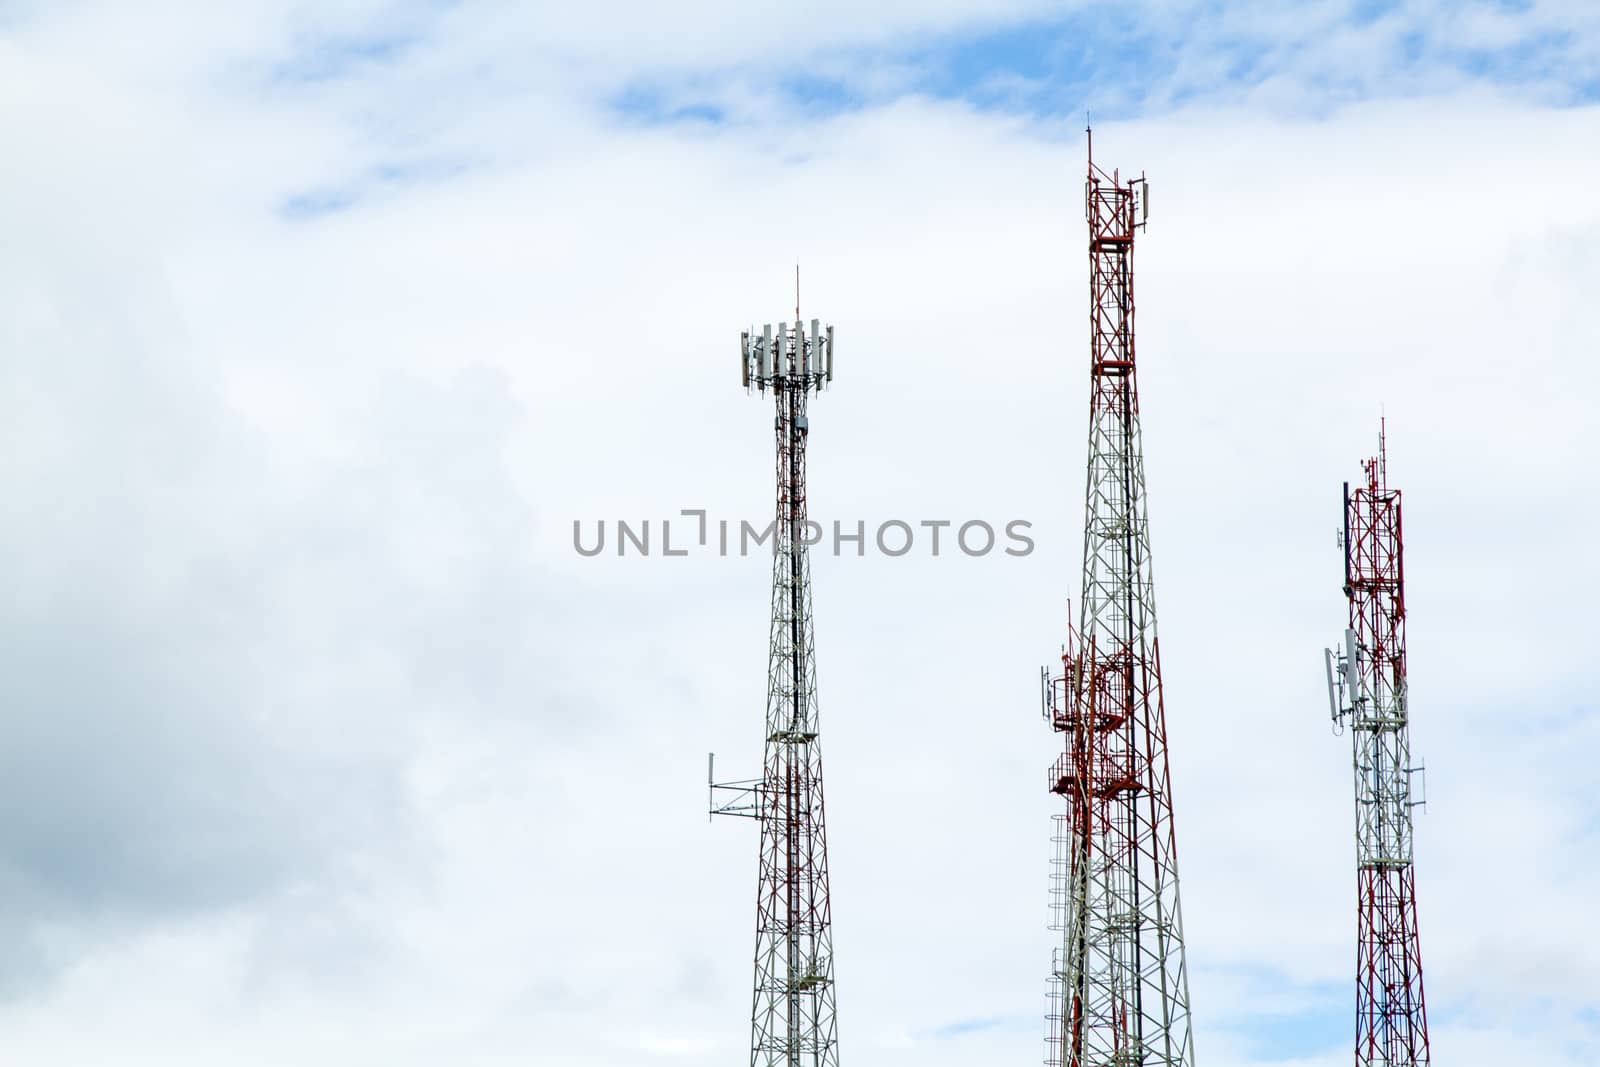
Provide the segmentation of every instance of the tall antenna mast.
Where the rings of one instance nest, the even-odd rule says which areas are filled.
[[[1362,463],[1362,481],[1354,488],[1344,484],[1344,591],[1349,606],[1342,651],[1325,650],[1330,709],[1336,726],[1351,732],[1356,809],[1357,947],[1356,1064],[1360,1067],[1426,1067],[1430,1061],[1416,906],[1413,852],[1413,809],[1425,803],[1425,770],[1411,764],[1405,642],[1405,613],[1401,492],[1387,487],[1386,424],[1380,423],[1379,455]]]
[[[1136,384],[1132,258],[1134,237],[1148,216],[1148,191],[1143,175],[1125,182],[1095,166],[1091,155],[1086,184],[1090,269],[1090,398],[1085,538],[1079,624],[1063,651],[1061,676],[1043,671],[1043,712],[1048,723],[1064,737],[1065,750],[1049,771],[1049,790],[1065,799],[1066,813],[1057,816],[1052,891],[1054,926],[1063,936],[1053,960],[1045,1063],[1051,1067],[1193,1067],[1194,1055],[1181,911]]]
[[[815,666],[809,555],[805,538],[807,499],[806,490],[807,400],[832,379],[833,327],[798,320],[764,327],[759,337],[748,331],[741,336],[741,381],[775,398],[777,491],[764,769],[759,779],[717,784],[714,780],[714,757],[708,761],[712,812],[757,818],[761,827],[750,1067],[838,1067],[838,1051],[832,939]]]

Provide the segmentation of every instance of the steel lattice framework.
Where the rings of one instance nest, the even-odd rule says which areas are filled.
[[[747,332],[741,339],[741,380],[775,396],[777,497],[764,770],[761,779],[712,786],[712,812],[757,817],[761,828],[751,1052],[751,1067],[837,1067],[839,1062],[808,542],[806,486],[807,400],[832,377],[832,329],[812,320],[809,333],[802,322],[766,327],[758,338]]]
[[[1411,1067],[1430,1063],[1415,897],[1412,809],[1423,801],[1414,798],[1413,779],[1421,769],[1411,766],[1406,671],[1403,549],[1400,490],[1387,487],[1385,436],[1380,432],[1379,456],[1364,462],[1362,484],[1344,486],[1345,593],[1349,604],[1343,654],[1327,653],[1331,711],[1337,725],[1349,727],[1352,738],[1357,850],[1357,1000],[1355,1061],[1359,1067]]]
[[[1126,181],[1093,165],[1091,150],[1086,189],[1090,269],[1090,407],[1082,591],[1078,629],[1063,651],[1061,676],[1044,671],[1044,715],[1064,737],[1065,750],[1049,773],[1049,789],[1066,800],[1066,813],[1058,817],[1052,893],[1056,928],[1064,935],[1052,969],[1046,1063],[1052,1067],[1192,1066],[1194,1057],[1153,587],[1135,371],[1133,264],[1134,235],[1148,215],[1148,189],[1143,177]]]

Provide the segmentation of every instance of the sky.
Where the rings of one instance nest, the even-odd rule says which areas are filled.
[[[1436,1063],[1585,1065],[1600,1059],[1597,669],[1592,661],[1600,345],[1600,13],[1584,3],[1063,3],[1038,0],[543,5],[458,2],[0,3],[0,558],[0,1061],[34,1065],[694,1065],[747,1060],[757,841],[753,824],[705,818],[705,753],[734,778],[760,761],[771,560],[702,547],[668,558],[694,520],[764,523],[772,508],[771,414],[733,378],[736,335],[794,309],[836,326],[836,380],[811,408],[810,509],[822,523],[1029,522],[1032,553],[817,551],[813,568],[842,1056],[883,1067],[1041,1061],[1052,801],[1044,779],[1060,742],[1038,718],[1038,668],[1059,654],[1080,565],[1086,395],[1085,117],[1101,164],[1150,177],[1152,214],[1137,250],[1141,407],[1198,1063],[1313,1067],[1348,1062],[1353,1018],[1354,847],[1349,738],[1331,735],[1320,658],[1343,630],[1338,495],[1387,425],[1390,481],[1405,492],[1413,751],[1428,767],[1415,841],[1422,951]],[[576,552],[602,520],[654,527],[653,553]]]

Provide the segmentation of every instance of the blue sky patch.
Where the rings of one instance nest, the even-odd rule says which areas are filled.
[[[373,67],[391,65],[402,60],[418,39],[409,35],[367,36],[365,37],[325,38],[303,43],[291,56],[275,65],[270,73],[271,81],[279,83],[314,83],[331,81],[351,76]]]
[[[935,1028],[919,1036],[924,1039],[939,1041],[948,1040],[1002,1028],[1009,1028],[1021,1021],[1017,1016],[993,1016],[958,1020]],[[1039,1021],[1029,1016],[1026,1021],[1030,1026]]]
[[[1290,15],[1255,23],[1220,3],[1203,3],[1181,16],[1157,18],[1142,10],[1102,3],[1060,17],[919,38],[898,46],[863,48],[832,55],[834,76],[803,73],[775,82],[788,105],[810,115],[843,113],[909,93],[1042,118],[1082,115],[1086,109],[1102,119],[1130,118],[1200,101],[1234,99],[1274,79],[1299,88],[1304,105],[1315,113],[1360,100],[1429,92],[1444,81],[1466,79],[1573,103],[1596,99],[1600,82],[1571,32],[1529,32],[1497,48],[1469,48],[1453,44],[1445,28],[1432,26],[1393,0],[1356,0],[1333,20],[1305,20],[1303,28],[1285,34],[1282,27],[1298,25]],[[731,110],[721,96],[735,92],[745,71],[734,68],[656,75],[648,87],[634,84],[606,101],[611,110],[633,121],[661,125],[726,120]],[[1519,0],[1500,7],[1513,20],[1528,7]],[[1349,64],[1345,52],[1356,47],[1364,62]],[[1356,46],[1340,37],[1342,30],[1361,35]]]
[[[279,203],[278,214],[286,220],[294,222],[312,220],[346,211],[376,195],[448,180],[471,169],[462,161],[438,159],[381,162],[355,180],[302,191],[287,196]]]
[[[359,195],[351,188],[327,188],[299,192],[286,197],[279,206],[278,214],[289,221],[303,221],[337,213],[355,205]]]
[[[1353,978],[1344,998],[1330,998],[1326,1004],[1307,1011],[1289,1014],[1263,1014],[1254,1016],[1235,1028],[1257,1054],[1277,1058],[1287,1057],[1306,1058],[1346,1048],[1351,1043],[1355,1024],[1355,989]]]
[[[649,125],[662,124],[698,123],[721,124],[726,118],[725,110],[718,104],[705,100],[682,102],[674,99],[665,91],[643,85],[632,85],[611,98],[609,106],[612,111],[626,119]]]

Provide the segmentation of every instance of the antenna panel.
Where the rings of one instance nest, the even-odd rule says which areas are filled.
[[[1339,704],[1336,693],[1336,687],[1334,669],[1334,653],[1330,649],[1325,649],[1325,663],[1330,711],[1331,718],[1336,722],[1339,717]]]

